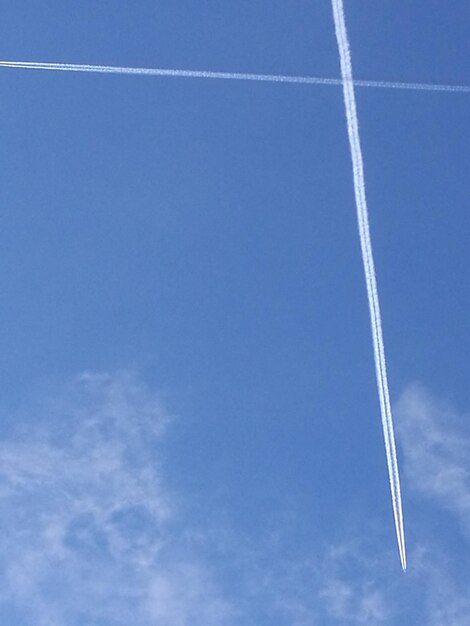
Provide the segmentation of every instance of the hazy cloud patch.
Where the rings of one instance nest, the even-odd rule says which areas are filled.
[[[456,551],[448,553],[439,536],[421,532],[416,520],[410,520],[416,540],[409,546],[410,562],[406,576],[401,572],[390,527],[365,517],[361,528],[348,528],[338,541],[315,532],[296,541],[296,513],[292,511],[286,524],[281,516],[273,529],[247,537],[237,529],[236,518],[208,511],[204,522],[195,523],[183,495],[171,493],[164,480],[169,468],[160,466],[165,433],[171,421],[157,396],[134,375],[126,372],[114,374],[83,374],[25,415],[0,441],[0,622],[25,626],[298,626],[422,623],[428,626],[464,626],[470,611],[467,565],[456,561]],[[467,474],[470,445],[465,419],[419,386],[408,387],[397,405],[398,428],[406,476],[417,492],[466,521],[470,489]]]
[[[398,431],[403,452],[404,467],[408,481],[415,490],[456,515],[468,531],[470,527],[470,440],[469,415],[460,414],[448,404],[436,398],[421,385],[412,385],[405,390],[396,407]]]
[[[100,375],[87,373],[77,378],[60,397],[51,398],[28,423],[28,428],[0,443],[0,495],[2,506],[0,522],[0,545],[1,581],[0,615],[19,614],[31,625],[65,626],[89,624],[186,626],[231,623],[232,609],[219,591],[203,560],[197,558],[190,548],[181,549],[172,496],[164,488],[158,460],[160,441],[169,420],[158,398],[133,374]]]

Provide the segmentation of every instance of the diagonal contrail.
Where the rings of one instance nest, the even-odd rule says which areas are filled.
[[[360,80],[305,76],[246,73],[197,70],[129,67],[45,62],[13,61],[0,60],[0,67],[22,69],[95,73],[122,74],[168,77],[197,78],[230,80],[268,82],[291,83],[311,85],[326,85],[341,86],[345,80],[349,80],[354,86],[361,87],[402,90],[465,93],[470,93],[470,86],[464,85],[456,85],[400,82],[386,81]]]
[[[399,474],[388,385],[377,285],[372,250],[366,198],[363,160],[360,139],[350,52],[344,13],[343,0],[332,0],[333,13],[343,81],[343,92],[353,171],[354,187],[360,239],[370,314],[376,373],[385,445],[397,539],[402,568],[406,571],[406,556],[404,532]]]

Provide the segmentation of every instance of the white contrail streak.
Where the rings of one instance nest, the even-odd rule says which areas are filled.
[[[353,171],[354,187],[360,238],[369,305],[377,381],[385,445],[397,539],[402,569],[406,570],[406,555],[399,474],[388,385],[380,311],[371,241],[366,198],[363,160],[360,139],[350,52],[344,13],[343,0],[332,0],[333,13],[343,81],[343,92]]]
[[[292,83],[311,85],[326,85],[341,86],[345,79],[304,76],[225,72],[198,70],[128,67],[81,64],[57,63],[46,62],[9,61],[0,61],[0,67],[23,69],[77,72],[119,74],[128,74],[150,76],[196,78],[267,82]],[[465,93],[470,93],[470,86],[456,85],[415,83],[363,80],[355,80],[347,79],[358,87],[404,90]]]

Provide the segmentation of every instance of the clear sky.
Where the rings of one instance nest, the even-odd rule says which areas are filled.
[[[0,623],[15,626],[319,626],[358,624],[468,626],[470,557],[470,390],[468,385],[470,221],[468,185],[470,130],[470,94],[357,89],[358,110],[391,392],[396,417],[409,567],[403,575],[396,547],[380,418],[341,87],[51,72],[0,68],[1,149],[0,308],[1,439],[0,446]],[[340,77],[330,1],[206,1],[77,2],[5,0],[0,25],[0,59]],[[469,2],[345,2],[355,78],[470,85]]]

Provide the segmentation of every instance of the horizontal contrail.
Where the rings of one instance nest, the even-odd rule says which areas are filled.
[[[81,64],[17,61],[0,61],[0,67],[23,69],[78,72],[143,75],[148,76],[196,78],[267,82],[291,83],[312,85],[327,85],[340,86],[344,83],[342,79],[305,76],[265,74],[176,69],[128,67]],[[461,85],[433,84],[347,79],[358,87],[404,90],[465,93],[470,93],[470,86]]]
[[[392,501],[398,547],[402,568],[406,571],[406,554],[400,482],[386,367],[386,363],[378,294],[370,232],[366,196],[363,159],[360,138],[350,51],[344,13],[343,0],[332,0],[333,13],[343,81],[343,93],[353,172],[353,178],[360,239],[369,306],[377,382]]]

